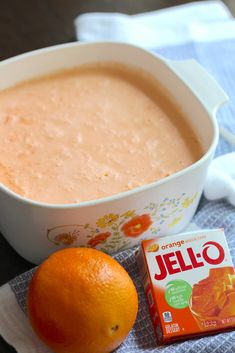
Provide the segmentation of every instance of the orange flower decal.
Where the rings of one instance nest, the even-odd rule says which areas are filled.
[[[56,243],[66,245],[72,245],[77,239],[77,235],[69,233],[62,233],[57,235],[56,235],[54,239]]]
[[[126,236],[132,237],[136,237],[140,235],[147,230],[152,223],[152,221],[149,215],[148,214],[144,214],[140,216],[136,216],[129,221],[123,224],[122,228],[121,229]]]
[[[106,233],[101,233],[97,235],[88,241],[88,245],[92,247],[94,247],[102,243],[104,243],[111,234],[110,232],[104,232]]]

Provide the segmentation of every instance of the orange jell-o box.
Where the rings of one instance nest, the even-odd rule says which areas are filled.
[[[223,229],[200,231],[156,238],[149,240],[143,240],[138,255],[138,262],[142,280],[149,307],[150,313],[158,343],[162,344],[176,340],[205,335],[235,328],[235,272]]]

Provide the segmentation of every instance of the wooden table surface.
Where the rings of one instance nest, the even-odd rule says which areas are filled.
[[[131,14],[140,12],[156,10],[162,8],[190,2],[191,1],[169,0],[77,0],[0,0],[0,60],[8,58],[24,52],[56,44],[63,43],[75,40],[75,34],[73,25],[73,21],[77,15],[86,12],[121,12]],[[0,233],[0,286],[17,275],[31,268],[33,265],[22,259],[10,246]],[[16,351],[11,347],[0,337],[0,353],[15,353]],[[223,0],[226,4],[235,15],[235,0]]]

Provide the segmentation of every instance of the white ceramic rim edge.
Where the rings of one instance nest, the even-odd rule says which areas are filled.
[[[191,91],[206,112],[211,121],[213,129],[213,139],[208,149],[204,155],[197,161],[188,167],[185,168],[160,180],[135,188],[131,190],[122,192],[117,194],[102,198],[93,200],[83,201],[81,203],[61,204],[46,203],[29,199],[22,196],[16,193],[1,183],[0,186],[0,190],[11,196],[21,202],[27,204],[34,206],[45,208],[56,209],[68,209],[72,208],[74,209],[84,207],[95,206],[101,204],[118,200],[150,189],[163,184],[177,177],[184,175],[194,169],[198,167],[206,161],[211,155],[216,148],[219,138],[219,130],[218,125],[216,119],[216,115],[217,109],[212,111],[213,112],[208,112],[205,106],[201,102],[199,98],[193,90],[187,85],[183,82]],[[49,51],[78,45],[78,42],[69,42],[71,43],[60,44],[39,49],[24,53],[2,61],[0,65],[13,62],[25,57],[32,56],[36,55],[41,52],[45,52]],[[110,43],[125,45],[130,46],[131,44],[124,43],[120,42],[116,42],[100,41],[101,42],[87,43],[79,43],[79,45],[103,44],[112,44]],[[142,50],[149,54],[149,55],[154,56],[153,53],[140,47],[138,48]],[[165,63],[172,72],[175,73],[168,65],[164,60],[162,56],[158,55],[159,58],[165,62]],[[133,45],[131,46],[138,47]]]

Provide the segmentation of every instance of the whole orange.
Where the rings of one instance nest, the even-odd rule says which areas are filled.
[[[138,299],[135,287],[130,277],[124,268],[110,256],[100,251],[89,248],[71,248],[56,252],[43,262],[36,271],[29,286],[28,297],[28,314],[33,328],[41,340],[57,353],[109,353],[121,344],[134,324],[136,318],[138,306]]]

